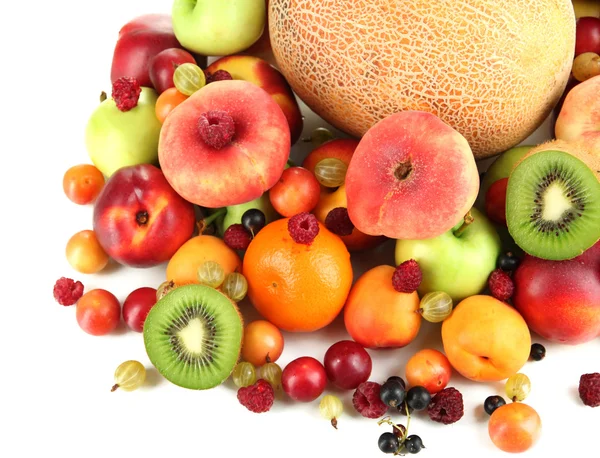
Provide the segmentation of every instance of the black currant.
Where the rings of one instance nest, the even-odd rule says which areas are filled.
[[[419,411],[424,410],[429,404],[431,400],[431,396],[427,389],[421,386],[416,386],[409,389],[406,395],[406,401],[409,407],[412,407],[414,410]]]
[[[254,236],[264,227],[266,223],[266,219],[265,215],[261,210],[257,209],[249,209],[242,214],[241,222],[244,227]]]
[[[388,378],[387,381],[396,381],[401,384],[404,390],[406,390],[406,384],[404,380],[401,377],[397,376],[392,376]]]
[[[403,438],[404,437],[406,433],[406,429],[404,425],[400,424],[396,424],[392,429],[393,429],[393,433],[399,438]]]
[[[520,263],[520,259],[511,252],[504,253],[506,254],[501,254],[498,258],[497,263],[497,267],[505,271],[512,271],[516,270]]]
[[[540,361],[544,358],[546,354],[546,350],[544,346],[543,345],[538,343],[535,343],[531,345],[530,356],[530,358],[535,361]]]
[[[494,395],[496,396],[490,396],[485,399],[484,405],[484,409],[487,414],[490,415],[498,408],[506,404],[505,400],[500,396]]]
[[[389,454],[396,453],[400,446],[398,437],[395,434],[388,432],[382,434],[379,438],[378,443],[379,449],[384,453]]]
[[[404,443],[405,450],[410,454],[414,454],[419,453],[421,449],[425,448],[421,439],[418,435],[412,435],[408,436]]]
[[[388,380],[381,386],[380,393],[380,399],[387,405],[391,407],[396,407],[402,405],[405,399],[406,395],[403,385],[396,380]]]

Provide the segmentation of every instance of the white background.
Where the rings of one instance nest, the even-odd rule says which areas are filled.
[[[102,90],[110,91],[109,79],[111,59],[119,28],[138,14],[170,11],[171,0],[105,0],[97,2],[63,1],[0,2],[0,15],[2,40],[0,101],[2,176],[2,292],[0,382],[0,457],[59,456],[63,458],[98,457],[187,456],[200,457],[238,456],[251,457],[311,456],[378,457],[377,438],[388,429],[355,414],[350,401],[351,393],[340,394],[346,406],[337,431],[318,415],[318,403],[301,404],[279,399],[270,413],[255,415],[239,405],[230,383],[207,392],[188,391],[170,384],[151,370],[141,335],[121,328],[111,336],[95,337],[85,334],[75,322],[75,308],[62,307],[52,299],[52,287],[57,277],[68,276],[83,280],[86,289],[106,288],[123,300],[130,291],[142,286],[156,286],[164,280],[164,266],[146,270],[115,268],[99,275],[87,276],[71,271],[64,255],[65,242],[77,231],[91,228],[92,208],[74,205],[64,196],[61,183],[64,172],[72,165],[89,162],[84,146],[84,128]],[[582,406],[576,391],[580,374],[600,371],[600,340],[574,348],[549,344],[533,337],[547,346],[546,360],[523,367],[534,387],[527,401],[539,412],[544,425],[541,440],[526,456],[596,456],[600,410]],[[421,436],[427,448],[419,457],[504,456],[490,442],[482,403],[487,395],[503,394],[503,383],[477,384],[454,375],[449,385],[457,387],[465,396],[465,415],[461,421],[449,427],[429,421],[426,415],[416,414],[410,431]],[[370,351],[375,365],[371,379],[380,382],[392,374],[404,375],[404,366],[411,354],[424,347],[441,348],[438,325],[424,324],[417,340],[404,349]],[[339,319],[331,327],[313,334],[285,334],[286,346],[279,363],[283,366],[297,356],[310,355],[320,359],[332,343],[348,337]],[[110,392],[115,367],[126,359],[138,359],[150,370],[146,387],[135,392]],[[361,256],[356,265],[362,268],[392,262],[392,244],[386,244],[377,257]],[[307,113],[306,132],[323,123]],[[551,131],[548,123],[533,138],[540,141]],[[255,317],[249,304],[241,307],[247,321]]]

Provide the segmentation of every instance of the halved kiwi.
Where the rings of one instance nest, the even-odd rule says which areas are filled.
[[[550,150],[537,153],[526,158],[513,170],[509,178],[507,191],[506,210],[508,230],[519,247],[532,256],[550,260],[565,260],[578,256],[593,245],[600,239],[600,183],[592,171],[584,162],[565,152]]]
[[[231,374],[239,358],[243,334],[243,322],[236,305],[222,293],[210,287],[193,284],[179,287],[173,290],[152,307],[145,321],[143,330],[145,347],[150,361],[167,380],[181,387],[200,390],[212,388],[224,382]]]

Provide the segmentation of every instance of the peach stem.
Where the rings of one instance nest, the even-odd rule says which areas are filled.
[[[453,234],[457,237],[461,237],[464,232],[468,227],[468,226],[474,222],[474,218],[471,213],[470,211],[465,215],[463,223]]]

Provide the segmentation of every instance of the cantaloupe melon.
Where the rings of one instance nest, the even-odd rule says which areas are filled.
[[[393,113],[404,110],[422,110],[435,114],[467,138],[476,158],[489,157],[508,149],[522,141],[543,122],[559,99],[567,83],[574,55],[575,17],[571,0],[563,0],[269,0],[269,29],[273,51],[279,67],[299,97],[318,114],[333,125],[349,134],[360,137],[379,120]]]

